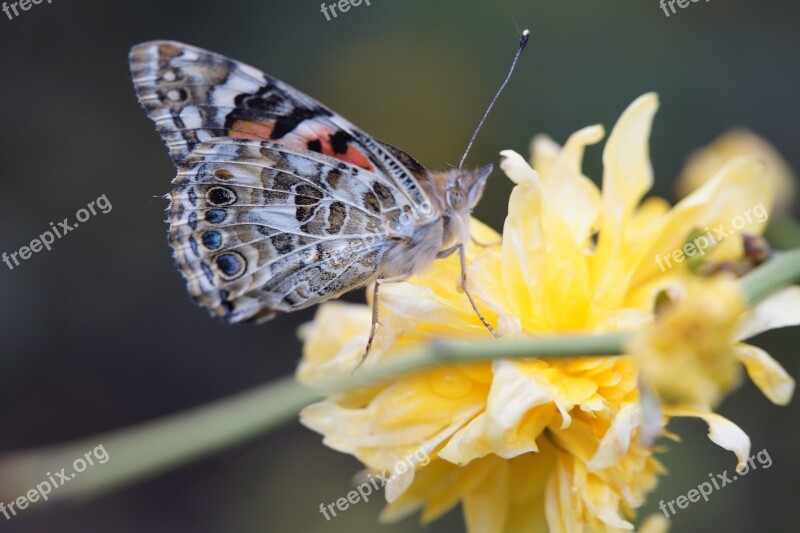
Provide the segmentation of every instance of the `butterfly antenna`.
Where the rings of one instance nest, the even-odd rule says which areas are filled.
[[[507,75],[505,79],[489,105],[473,134],[461,159],[458,168],[461,169],[470,150],[476,138],[478,133],[482,127],[498,98],[508,83],[511,77],[520,56],[528,42],[530,33],[527,29],[522,32],[520,39],[519,46]]]

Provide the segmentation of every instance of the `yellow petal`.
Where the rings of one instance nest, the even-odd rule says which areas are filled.
[[[519,436],[516,430],[508,442],[509,432],[517,428],[523,418],[535,408],[554,401],[554,395],[545,385],[532,378],[513,362],[502,360],[494,363],[494,378],[487,402],[487,416],[485,429],[489,440],[498,455],[512,457],[528,451],[539,451],[534,440],[549,422],[550,409],[539,414],[538,423],[519,432],[523,437],[522,441],[517,440]]]
[[[641,423],[641,408],[635,404],[626,404],[614,418],[611,425],[601,441],[597,451],[587,465],[588,471],[597,471],[613,466],[627,453],[630,446],[633,432]]]
[[[726,418],[714,413],[708,412],[704,412],[687,408],[673,408],[665,407],[664,411],[668,416],[677,417],[695,417],[703,419],[709,425],[709,431],[708,435],[710,440],[724,449],[734,452],[737,457],[739,465],[743,464],[748,458],[751,444],[748,436],[741,428]]]
[[[669,520],[661,513],[655,513],[650,515],[643,521],[638,530],[638,533],[667,533],[670,526]]]
[[[685,256],[705,255],[707,249],[712,252],[715,261],[738,259],[742,253],[742,242],[739,236],[742,232],[755,235],[760,234],[765,226],[771,205],[769,184],[763,179],[764,165],[752,158],[740,158],[731,161],[714,177],[693,193],[679,202],[666,216],[660,229],[651,246],[643,249],[638,263],[634,283],[638,283],[674,268],[686,268]],[[695,239],[695,249],[685,247],[686,238],[694,229],[705,233]]]
[[[795,381],[778,362],[763,350],[754,346],[741,344],[736,347],[735,352],[744,365],[751,379],[765,395],[774,403],[778,405],[787,405],[791,400],[795,387]]]
[[[542,176],[543,192],[546,204],[554,209],[569,228],[574,242],[583,249],[597,226],[601,208],[600,192],[597,186],[583,174],[581,170],[585,147],[600,141],[604,135],[603,126],[591,126],[574,133],[569,139],[554,161],[549,173]]]
[[[492,447],[487,437],[486,426],[486,421],[487,417],[485,413],[484,412],[472,419],[469,423],[454,434],[443,448],[438,452],[438,456],[443,459],[456,465],[463,466],[468,464],[474,460],[484,457],[492,452]]]
[[[509,150],[501,152],[502,160],[501,167],[508,177],[517,184],[512,191],[509,203],[509,210],[504,226],[502,252],[502,279],[509,304],[514,315],[525,316],[542,319],[542,296],[545,280],[540,278],[540,274],[545,272],[546,256],[542,218],[543,211],[541,185],[538,175],[518,153]]]
[[[602,308],[613,308],[617,306],[628,284],[628,278],[619,274],[628,271],[628,254],[624,230],[633,215],[635,207],[652,185],[653,178],[648,147],[649,137],[653,119],[658,107],[658,97],[650,92],[634,101],[621,116],[610,135],[603,154],[604,170],[602,191],[603,201],[601,227],[596,256],[593,261],[593,284],[595,288],[595,302]]]
[[[795,197],[796,187],[795,178],[791,169],[781,155],[766,140],[747,130],[739,129],[727,132],[714,141],[711,145],[700,149],[691,156],[678,181],[679,194],[684,197],[697,189],[714,175],[731,159],[746,155],[754,156],[764,161],[768,167],[765,178],[771,185],[775,196],[775,211],[784,212],[790,208]]]
[[[313,322],[303,326],[299,333],[304,342],[303,357],[297,371],[297,379],[306,383],[321,379],[329,378],[333,375],[349,375],[359,360],[366,344],[371,322],[371,312],[368,306],[351,304],[340,302],[328,302],[319,307]]]
[[[509,464],[505,461],[497,463],[494,470],[484,480],[481,484],[465,494],[463,501],[465,521],[469,532],[480,533],[503,533],[509,507],[507,503],[509,496]]]
[[[656,93],[648,93],[635,100],[624,112],[611,132],[603,154],[604,171],[603,186],[604,214],[614,221],[619,221],[632,212],[646,192],[652,187],[653,173],[649,155],[649,140],[653,119],[659,105]],[[605,231],[606,224],[602,226]]]
[[[800,324],[800,286],[791,286],[773,294],[758,304],[741,320],[737,339],[741,340],[753,337],[766,331]]]
[[[567,201],[568,192],[555,182],[550,191],[558,197],[556,202],[546,198],[538,175],[531,169],[520,155],[512,151],[504,151],[501,167],[517,185],[512,192],[504,230],[502,266],[506,298],[516,316],[529,317],[523,324],[526,329],[576,330],[583,326],[591,292],[588,268],[584,252],[585,242],[576,241],[575,233],[583,233],[582,241],[587,239],[596,218],[597,201],[592,215],[591,193],[584,194],[584,201],[580,208],[585,213],[589,213],[588,218],[571,217],[572,227],[562,216],[566,209],[557,206]],[[557,161],[553,176],[556,181],[562,180],[581,189],[590,190],[595,186],[579,175],[570,178],[571,167],[577,165],[577,152],[581,152],[587,139],[597,135],[598,131],[591,128],[574,138]]]
[[[530,166],[544,178],[548,176],[561,150],[561,146],[557,143],[549,136],[545,134],[537,134],[532,140],[530,144],[530,149],[531,157]]]

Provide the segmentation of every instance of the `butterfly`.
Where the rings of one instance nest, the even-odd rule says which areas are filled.
[[[460,284],[476,314],[491,333],[495,331],[477,307],[467,285],[465,254],[471,212],[480,199],[492,165],[473,170],[428,171],[410,155],[371,136],[315,100],[274,77],[232,59],[179,42],[153,41],[133,46],[129,59],[136,96],[168,147],[169,155],[178,170],[168,209],[168,240],[191,297],[227,322],[261,322],[332,299],[357,288],[373,285],[373,322],[364,357],[369,351],[378,323],[378,289],[383,283],[403,280],[431,266],[436,260],[458,252],[462,263]]]

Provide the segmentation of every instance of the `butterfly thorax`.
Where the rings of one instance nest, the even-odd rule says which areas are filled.
[[[385,267],[380,274],[381,277],[400,277],[409,276],[422,271],[431,266],[441,252],[469,239],[469,227],[472,210],[479,200],[486,180],[493,167],[489,165],[474,172],[459,170],[428,174],[428,179],[421,182],[431,203],[415,210],[412,215],[402,221],[407,223],[393,237],[391,246],[387,252]]]

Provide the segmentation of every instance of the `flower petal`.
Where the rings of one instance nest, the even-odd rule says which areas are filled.
[[[715,174],[728,160],[745,155],[752,155],[764,161],[768,167],[764,179],[771,183],[775,196],[775,210],[782,213],[790,209],[795,197],[796,189],[795,178],[791,169],[783,158],[769,142],[750,131],[742,129],[727,131],[708,146],[700,149],[691,155],[684,170],[678,180],[679,195],[686,196],[698,188]]]
[[[653,245],[640,249],[641,255],[634,266],[636,272],[633,278],[634,285],[662,274],[665,269],[686,268],[685,257],[704,255],[708,249],[716,262],[741,258],[743,248],[742,239],[738,236],[743,232],[755,235],[760,234],[765,226],[771,204],[771,190],[768,182],[763,179],[764,165],[754,158],[739,158],[731,161],[722,168],[716,176],[690,195],[682,200],[665,216],[660,228],[650,241]],[[704,233],[695,239],[693,245],[697,250],[685,247],[687,236],[697,229]],[[683,258],[679,253],[680,263],[675,257],[677,250],[686,251]],[[658,261],[664,257],[666,267]]]
[[[328,302],[318,308],[314,321],[301,327],[299,334],[304,341],[303,358],[297,370],[297,378],[302,382],[307,383],[337,375],[349,375],[359,360],[367,341],[371,320],[371,312],[368,306],[338,302]]]
[[[740,344],[735,348],[735,352],[744,365],[751,379],[765,395],[774,403],[778,405],[788,405],[793,395],[795,387],[795,381],[780,364],[762,349],[746,344]]]
[[[748,435],[738,426],[723,416],[709,412],[704,412],[687,408],[667,408],[664,409],[666,415],[673,417],[695,417],[703,419],[709,425],[709,439],[716,444],[725,449],[734,452],[737,457],[739,466],[748,459],[751,445]]]
[[[626,109],[611,132],[603,154],[604,170],[602,192],[603,198],[602,227],[593,264],[593,284],[595,288],[595,303],[604,308],[615,308],[626,291],[628,278],[619,274],[628,270],[627,259],[629,255],[624,231],[640,200],[653,184],[653,173],[649,157],[648,142],[653,119],[658,107],[658,97],[653,93],[648,93],[635,101]]]
[[[487,533],[503,533],[509,508],[507,504],[509,497],[509,464],[504,461],[498,463],[491,473],[484,478],[483,482],[465,494],[463,500],[464,516],[468,531]]]
[[[603,437],[595,454],[587,464],[587,469],[591,472],[601,470],[613,466],[627,453],[630,446],[633,431],[641,425],[641,409],[639,405],[633,404],[628,404],[623,406],[619,413],[615,416],[607,432]]]
[[[554,209],[569,228],[575,243],[582,248],[587,245],[589,239],[597,226],[601,210],[600,192],[597,186],[583,174],[581,170],[585,147],[600,141],[604,135],[604,129],[599,125],[585,128],[573,134],[555,159],[549,173],[542,176],[543,192],[546,204]]]
[[[509,150],[501,152],[502,160],[501,167],[508,177],[517,184],[512,191],[509,203],[509,210],[504,226],[502,252],[502,277],[504,288],[513,314],[538,319],[543,324],[542,316],[544,281],[541,276],[546,270],[546,253],[542,223],[543,207],[541,185],[538,175],[518,153]]]
[[[641,533],[667,533],[670,526],[669,520],[661,513],[655,513],[648,516],[639,527],[638,532]]]
[[[800,286],[791,286],[773,294],[758,304],[741,320],[738,335],[739,340],[750,338],[769,330],[800,324]]]

